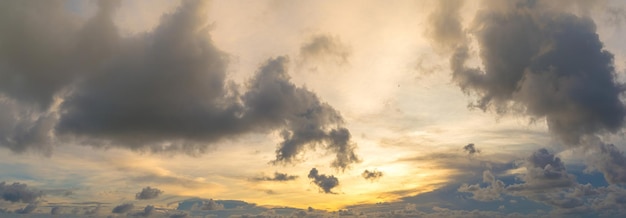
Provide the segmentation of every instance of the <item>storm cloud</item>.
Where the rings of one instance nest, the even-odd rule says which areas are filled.
[[[43,195],[43,192],[35,190],[28,188],[26,184],[18,183],[17,182],[7,186],[6,182],[0,182],[0,195],[2,199],[7,201],[14,202],[32,203],[34,202]]]
[[[312,147],[321,147],[337,155],[332,166],[343,170],[359,160],[354,151],[356,147],[340,113],[317,97],[313,92],[295,85],[290,80],[287,67],[289,62],[287,57],[268,58],[246,84],[237,84],[228,80],[229,55],[219,49],[211,38],[206,1],[187,0],[171,13],[163,15],[155,29],[140,34],[122,35],[113,21],[118,1],[98,1],[98,10],[92,17],[85,19],[74,18],[61,1],[47,1],[43,4],[35,4],[18,1],[3,2],[0,32],[0,107],[8,109],[1,111],[0,144],[17,152],[32,148],[52,152],[51,139],[105,147],[114,146],[153,152],[181,152],[193,155],[205,152],[215,143],[250,133],[267,133],[278,131],[283,139],[278,146],[275,163],[294,163],[299,161],[296,157]],[[309,55],[334,50],[329,48],[339,46],[334,39],[321,37],[304,49]],[[21,20],[23,25],[4,22],[8,20]],[[339,56],[345,58],[345,52],[339,52]]]
[[[439,8],[431,16],[432,24],[447,23],[451,26],[436,25],[430,35],[436,45],[454,45],[450,58],[450,66],[454,80],[463,91],[477,97],[470,106],[484,110],[492,110],[500,114],[520,112],[534,118],[545,118],[550,131],[568,145],[579,145],[583,136],[605,133],[613,133],[622,128],[626,111],[619,97],[623,91],[623,85],[616,81],[612,54],[605,49],[596,32],[594,21],[589,18],[562,11],[547,9],[542,1],[524,1],[508,2],[492,8],[486,5],[476,15],[468,29],[462,29],[458,6],[447,1],[439,1]],[[482,67],[469,66],[468,61],[472,58],[468,36],[472,36],[477,41]]]
[[[313,183],[319,187],[321,192],[322,191],[328,194],[337,194],[331,190],[339,185],[339,180],[335,177],[332,175],[319,174],[318,170],[316,168],[312,168],[308,174],[308,178],[312,180]]]
[[[145,200],[152,199],[156,198],[163,193],[163,191],[159,189],[155,188],[152,188],[148,186],[148,187],[143,188],[141,192],[137,193],[135,197],[138,200]]]
[[[118,213],[118,214],[130,212],[134,207],[134,204],[130,203],[126,203],[117,206],[112,209],[112,213]]]

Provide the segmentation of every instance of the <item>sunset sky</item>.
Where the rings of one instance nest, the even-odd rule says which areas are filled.
[[[224,0],[202,1],[186,0],[2,0],[0,4],[0,216],[69,217],[497,217],[626,217],[626,95],[626,2],[619,0],[594,1],[580,0],[480,0],[470,1],[270,0],[256,1]]]

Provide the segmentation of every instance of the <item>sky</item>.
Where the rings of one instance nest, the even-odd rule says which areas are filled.
[[[0,217],[622,217],[626,216],[626,95],[626,5],[624,1],[472,0],[383,1],[365,0],[259,0],[181,0],[8,0],[0,2]]]

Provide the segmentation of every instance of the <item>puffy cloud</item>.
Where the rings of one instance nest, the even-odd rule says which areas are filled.
[[[38,205],[36,204],[38,203],[30,203],[23,208],[22,208],[15,210],[15,213],[20,214],[28,214],[36,210]]]
[[[626,183],[626,158],[623,153],[617,147],[612,144],[606,144],[598,141],[597,147],[594,147],[596,152],[590,154],[588,159],[591,168],[598,170],[604,174],[606,181],[612,184],[622,184]]]
[[[368,171],[370,170],[366,170],[361,174],[364,179],[372,181],[375,181],[379,179],[383,176],[383,172],[376,170]]]
[[[219,141],[250,133],[267,133],[280,130],[283,141],[278,146],[275,163],[290,163],[298,161],[297,156],[314,146],[322,147],[337,155],[332,166],[343,170],[360,160],[354,152],[356,145],[351,140],[351,134],[343,125],[343,119],[339,112],[318,98],[316,94],[291,82],[287,70],[288,57],[270,58],[244,86],[227,80],[228,55],[216,47],[209,32],[207,1],[183,1],[175,11],[164,15],[154,29],[144,33],[127,36],[120,34],[112,19],[119,1],[98,1],[98,11],[90,18],[72,17],[61,1],[48,1],[42,5],[16,1],[3,2],[0,26],[0,102],[1,111],[0,144],[17,152],[32,148],[51,151],[50,140],[75,140],[79,144],[88,144],[96,146],[118,146],[135,150],[184,152],[193,155],[207,151],[211,145]],[[349,54],[338,48],[343,46],[333,37],[319,36],[302,49],[303,55],[314,56],[329,53],[344,58]],[[22,22],[17,25],[10,20]]]
[[[470,155],[477,154],[475,153],[480,153],[480,150],[476,148],[474,144],[472,143],[470,143],[463,147],[464,151],[465,151]]]
[[[134,204],[130,203],[126,203],[117,206],[112,209],[112,213],[116,213],[120,214],[129,212],[134,208]]]
[[[428,25],[425,34],[434,44],[436,48],[446,51],[450,51],[466,41],[461,22],[460,10],[463,6],[464,1],[458,0],[444,0],[440,1],[437,1],[434,11],[428,16]]]
[[[316,168],[312,168],[308,175],[308,178],[312,179],[312,182],[317,185],[320,189],[320,191],[324,191],[322,192],[326,193],[337,194],[331,190],[339,185],[339,180],[335,177],[332,175],[319,174],[318,170]]]
[[[492,109],[498,113],[519,112],[535,118],[546,118],[550,131],[568,145],[578,145],[583,136],[616,131],[622,128],[626,110],[619,97],[623,90],[622,85],[616,81],[612,54],[605,50],[598,36],[593,20],[562,11],[546,9],[541,1],[518,1],[505,3],[500,7],[484,5],[483,9],[478,12],[472,24],[467,30],[476,40],[483,65],[481,68],[466,66],[471,57],[467,37],[463,31],[459,31],[461,23],[458,6],[445,1],[440,1],[440,8],[431,15],[431,19],[451,24],[449,28],[437,24],[434,28],[444,28],[441,34],[430,34],[431,38],[436,42],[443,45],[454,45],[450,61],[450,67],[453,73],[453,80],[466,92],[478,97],[472,106],[485,110]]]
[[[348,63],[348,59],[351,54],[351,49],[341,41],[338,37],[334,37],[330,35],[322,34],[313,36],[310,40],[304,43],[300,48],[300,56],[303,60],[303,62],[314,61],[332,61],[337,64],[344,64]]]
[[[268,176],[254,178],[251,180],[260,181],[289,181],[297,179],[299,177],[296,175],[291,175],[284,173],[275,172],[273,177],[266,177]]]
[[[541,195],[551,190],[573,187],[576,183],[575,179],[572,175],[568,174],[563,163],[560,158],[556,157],[545,149],[539,149],[523,162],[523,166],[526,167],[526,173],[519,178],[525,182],[521,184],[515,184],[507,187],[507,191],[515,194],[528,195],[537,194]]]
[[[147,205],[144,209],[143,211],[135,213],[134,216],[141,216],[146,217],[150,216],[154,213],[155,209],[156,208],[152,205]]]
[[[460,192],[465,192],[472,193],[474,199],[481,201],[488,201],[501,200],[501,195],[504,190],[505,186],[504,182],[500,180],[496,180],[495,176],[493,175],[491,171],[487,170],[483,172],[483,182],[488,184],[488,186],[483,188],[478,184],[471,185],[465,184],[461,185],[458,190]]]
[[[34,202],[43,195],[43,192],[34,190],[28,188],[26,184],[18,183],[17,182],[7,186],[6,182],[0,182],[0,195],[3,199],[7,201],[14,202],[32,203]]]
[[[148,186],[148,187],[143,188],[141,192],[137,193],[135,197],[138,200],[143,200],[152,199],[156,198],[163,193],[163,191],[159,189],[155,188],[152,188]]]

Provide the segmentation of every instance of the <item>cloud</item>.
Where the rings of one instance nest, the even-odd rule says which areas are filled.
[[[126,203],[117,206],[112,209],[112,213],[116,213],[120,214],[129,212],[134,208],[134,204],[130,203]]]
[[[50,213],[52,215],[58,215],[62,213],[62,208],[57,206],[53,207],[52,206]]]
[[[303,62],[318,61],[331,61],[339,65],[348,63],[348,59],[351,54],[351,49],[341,41],[338,37],[334,37],[330,35],[324,34],[320,34],[312,37],[300,47],[300,56]]]
[[[38,203],[30,203],[23,208],[22,208],[15,210],[15,213],[20,214],[28,214],[36,210],[38,205],[36,204]]]
[[[489,185],[483,188],[478,184],[471,185],[465,184],[461,185],[458,189],[459,192],[467,192],[473,194],[473,199],[480,201],[490,201],[501,200],[501,195],[504,190],[505,186],[504,182],[495,179],[495,177],[491,171],[487,170],[483,172],[483,183],[487,183]]]
[[[600,142],[596,142],[598,147],[594,147],[596,152],[590,154],[588,160],[590,167],[599,171],[603,173],[605,180],[611,184],[622,184],[626,183],[626,158],[623,153],[615,145],[611,144],[607,144]]]
[[[440,1],[437,1],[434,11],[428,16],[428,25],[424,34],[430,39],[431,39],[435,47],[441,50],[448,51],[456,48],[458,44],[464,43],[465,38],[461,22],[460,10],[463,6],[464,1],[458,0],[444,0]]]
[[[450,61],[450,67],[453,73],[453,79],[462,90],[478,97],[470,106],[486,110],[493,110],[499,114],[512,112],[525,114],[533,118],[545,118],[550,131],[568,145],[579,145],[583,136],[605,133],[614,133],[623,126],[626,110],[619,97],[623,91],[623,85],[616,81],[612,54],[604,49],[592,19],[556,10],[546,9],[541,1],[506,3],[501,7],[484,5],[484,9],[479,11],[467,31],[470,35],[458,30],[461,23],[458,6],[442,1],[438,10],[431,14],[431,19],[451,24],[449,28],[437,24],[431,28],[445,28],[442,34],[430,34],[432,40],[443,45],[454,45]],[[468,36],[475,37],[483,67],[469,67],[467,63],[471,58]]]
[[[205,152],[218,141],[235,138],[244,134],[280,132],[283,139],[277,150],[275,163],[291,163],[299,161],[297,157],[309,148],[319,146],[337,155],[331,166],[343,170],[360,160],[354,152],[356,147],[340,113],[317,97],[315,93],[292,83],[288,74],[288,57],[269,58],[246,84],[237,84],[228,80],[229,55],[219,49],[211,39],[207,1],[185,1],[173,12],[163,15],[159,23],[153,30],[129,36],[121,34],[112,19],[120,2],[112,1],[98,1],[98,11],[90,18],[73,17],[61,1],[48,1],[43,4],[31,4],[18,1],[4,2],[1,21],[18,20],[20,24],[11,23],[0,26],[4,31],[0,35],[0,107],[5,108],[0,115],[0,144],[18,153],[30,148],[51,151],[54,143],[58,141],[102,147],[116,146],[136,150],[158,152],[181,152],[193,155]],[[321,36],[302,48],[305,55],[314,56],[329,52],[344,58],[348,55],[345,51],[335,53],[340,45],[337,39]]]
[[[32,203],[39,199],[43,194],[43,192],[34,190],[28,188],[26,184],[18,183],[17,182],[7,186],[6,182],[0,182],[0,195],[2,199],[7,201],[14,202]]]
[[[152,205],[147,205],[144,209],[143,211],[135,213],[134,216],[141,216],[146,217],[150,216],[154,213],[155,209],[156,208]]]
[[[466,151],[469,155],[473,155],[477,153],[480,153],[480,150],[476,148],[474,144],[472,143],[470,143],[463,147],[464,151]]]
[[[224,205],[216,202],[212,199],[207,200],[209,201],[203,201],[203,203],[200,208],[202,210],[219,210],[224,209]]]
[[[375,181],[379,179],[383,176],[383,172],[376,170],[368,171],[370,170],[366,170],[361,174],[364,179],[372,181]]]
[[[288,181],[295,180],[299,177],[296,175],[291,175],[284,173],[275,172],[273,177],[266,177],[268,176],[254,178],[251,180],[260,181]]]
[[[163,191],[159,189],[155,188],[152,188],[148,186],[148,187],[143,188],[141,192],[137,193],[135,197],[138,200],[144,200],[157,198],[159,195],[163,193]]]
[[[339,180],[335,177],[332,175],[319,174],[317,169],[316,168],[312,168],[307,177],[313,180],[311,181],[321,189],[319,190],[325,193],[335,194],[337,194],[331,190],[339,185]]]

